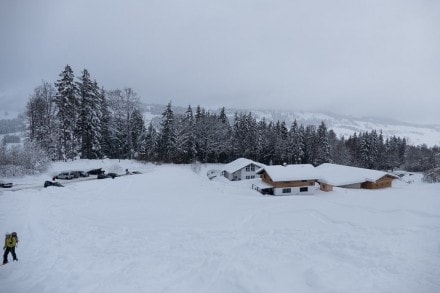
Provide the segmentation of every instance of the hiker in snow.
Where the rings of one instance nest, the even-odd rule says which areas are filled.
[[[8,262],[8,256],[9,252],[11,252],[13,259],[13,261],[18,261],[17,256],[16,258],[15,248],[19,240],[16,232],[12,232],[11,234],[6,234],[5,240],[5,244],[3,248],[5,251],[3,255],[3,264],[9,263]]]

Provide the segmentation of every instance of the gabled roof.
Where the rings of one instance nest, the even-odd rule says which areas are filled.
[[[335,186],[341,186],[361,183],[366,182],[375,182],[381,178],[388,175],[394,178],[399,178],[395,175],[387,172],[355,167],[333,164],[325,163],[315,167],[321,176],[320,182],[329,184]]]
[[[229,163],[224,166],[223,171],[225,171],[229,173],[232,173],[237,171],[251,164],[253,164],[257,166],[257,168],[260,168],[264,166],[264,164],[258,163],[253,161],[249,159],[243,158],[239,158]]]
[[[313,165],[309,164],[298,164],[296,165],[285,165],[266,166],[261,169],[257,171],[257,174],[261,174],[265,171],[271,179],[275,182],[287,181],[310,180],[315,180],[320,178]]]

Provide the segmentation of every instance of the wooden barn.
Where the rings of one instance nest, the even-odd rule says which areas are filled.
[[[315,168],[321,177],[318,181],[321,190],[325,191],[329,191],[333,190],[333,187],[352,188],[374,189],[392,187],[392,180],[399,178],[398,176],[387,172],[362,168],[341,165],[326,163]]]

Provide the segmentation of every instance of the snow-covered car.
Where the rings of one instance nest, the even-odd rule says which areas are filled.
[[[90,175],[97,175],[104,174],[105,172],[105,171],[101,169],[103,168],[96,168],[98,169],[93,169],[88,171],[87,173]]]
[[[74,172],[68,171],[66,172],[62,172],[60,173],[56,176],[54,177],[57,179],[65,179],[69,180],[74,178],[75,177]]]
[[[9,182],[8,183],[4,182],[0,182],[0,187],[5,188],[11,188],[13,185],[13,183]]]
[[[118,174],[114,173],[109,173],[107,174],[99,174],[97,177],[97,179],[101,179],[110,178],[115,179],[113,178],[118,177]]]
[[[47,188],[49,186],[64,187],[63,185],[58,182],[46,181],[45,180],[44,187]]]
[[[219,170],[209,170],[207,173],[207,175],[210,180],[220,175],[221,173],[221,171]]]
[[[74,173],[74,178],[85,177],[89,177],[89,173],[84,171],[72,171],[73,175]]]

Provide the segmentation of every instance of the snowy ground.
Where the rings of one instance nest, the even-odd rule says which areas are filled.
[[[284,292],[440,292],[440,184],[422,184],[413,178],[414,183],[395,182],[394,188],[374,191],[338,189],[328,193],[318,191],[312,196],[293,196],[277,197],[263,196],[249,188],[249,182],[231,182],[221,179],[208,180],[206,172],[216,166],[204,166],[197,172],[190,166],[140,164],[128,161],[78,161],[72,163],[57,164],[44,176],[23,178],[14,182],[19,187],[26,187],[16,191],[0,191],[0,229],[2,233],[17,231],[20,238],[17,254],[20,261],[0,267],[0,292]],[[43,182],[61,170],[87,169],[102,167],[109,172],[123,173],[125,169],[142,171],[143,174],[110,179],[70,182],[63,188],[42,188]]]

